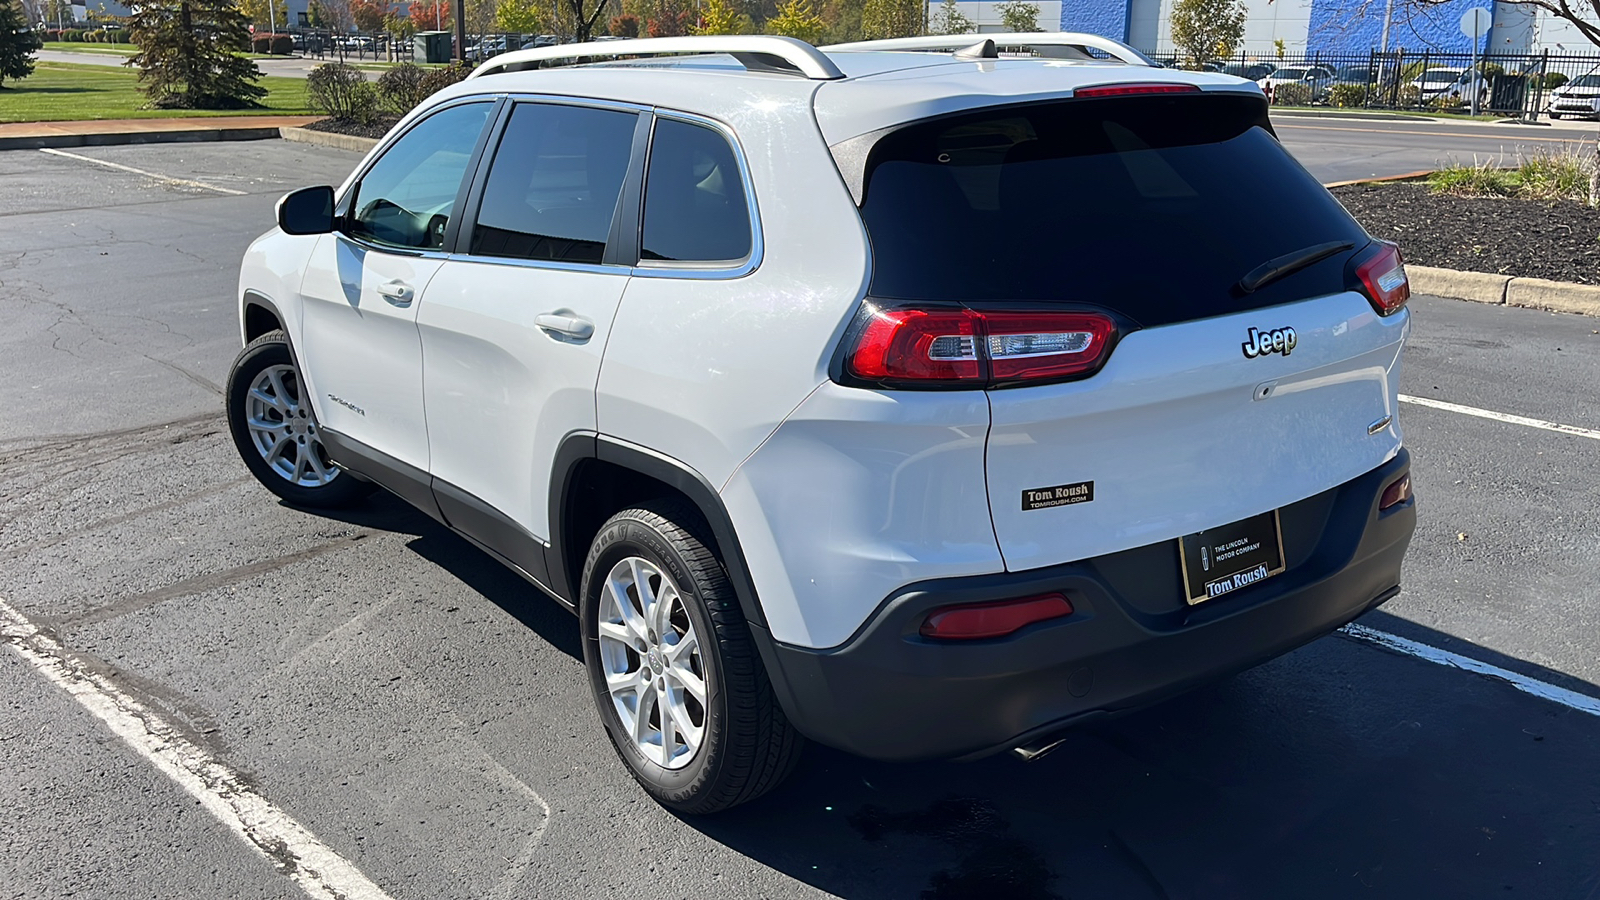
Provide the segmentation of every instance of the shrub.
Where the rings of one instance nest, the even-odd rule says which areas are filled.
[[[473,69],[470,65],[463,63],[456,63],[443,67],[428,70],[419,88],[425,97],[465,79]]]
[[[430,72],[411,62],[402,62],[392,67],[381,75],[377,82],[377,89],[384,106],[394,113],[404,115],[432,93],[426,86]]]
[[[270,36],[263,34],[257,34],[252,37],[251,46],[251,51],[260,54],[266,54],[270,52]]]
[[[1444,94],[1434,97],[1429,101],[1429,105],[1434,109],[1447,112],[1458,112],[1467,106],[1466,100],[1457,95]]]
[[[1329,96],[1330,104],[1336,107],[1361,107],[1366,105],[1368,98],[1368,89],[1367,85],[1347,84],[1337,84],[1331,88]]]
[[[373,121],[378,111],[378,93],[375,87],[366,81],[359,69],[343,63],[334,62],[320,65],[313,69],[307,78],[307,91],[308,103],[312,108],[333,118],[367,124]]]
[[[1520,180],[1520,191],[1525,196],[1548,201],[1569,200],[1588,202],[1593,163],[1591,157],[1569,150],[1552,153],[1539,153],[1523,158],[1516,172]]]
[[[1513,170],[1500,169],[1486,162],[1472,165],[1452,164],[1440,169],[1428,177],[1428,184],[1432,192],[1477,196],[1512,196],[1517,193],[1520,181],[1518,174]]]
[[[1543,87],[1548,90],[1555,89],[1565,84],[1570,80],[1568,76],[1561,72],[1547,72],[1543,77]]]
[[[274,34],[272,38],[269,52],[275,55],[291,55],[293,52],[293,39],[291,35],[283,34]]]
[[[613,36],[632,38],[637,38],[640,33],[640,22],[638,16],[627,14],[612,17],[609,24],[609,33]]]
[[[1309,106],[1312,100],[1311,89],[1308,85],[1298,83],[1287,83],[1276,86],[1274,93],[1274,102],[1279,105],[1300,106]]]

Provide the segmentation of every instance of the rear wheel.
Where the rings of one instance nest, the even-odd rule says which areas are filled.
[[[802,742],[778,706],[728,579],[704,532],[698,512],[682,502],[665,502],[619,512],[604,524],[594,540],[584,568],[580,610],[584,656],[601,719],[618,754],[638,782],[661,804],[692,815],[717,812],[761,796],[782,781],[797,762]]]
[[[327,508],[345,506],[369,494],[375,487],[339,470],[329,460],[320,438],[320,429],[295,364],[285,333],[279,330],[261,336],[245,347],[231,368],[225,393],[229,428],[239,453],[252,474],[267,488],[294,506]]]

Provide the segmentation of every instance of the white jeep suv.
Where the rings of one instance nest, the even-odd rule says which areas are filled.
[[[532,49],[501,55],[408,114],[339,188],[305,188],[280,201],[277,226],[248,249],[239,282],[244,347],[226,388],[231,431],[251,472],[287,502],[312,507],[353,503],[379,484],[465,537],[576,613],[600,718],[630,771],[658,801],[688,813],[720,810],[766,792],[793,767],[803,736],[869,758],[907,760],[1039,751],[1065,726],[1138,707],[1270,658],[1338,627],[1394,595],[1416,515],[1395,406],[1409,286],[1396,247],[1372,239],[1275,140],[1261,89],[1240,78],[1159,68],[1112,40],[1072,35],[1003,35],[1008,55],[980,38],[918,38],[820,49],[782,37],[674,38]],[[1275,223],[1247,237],[1214,223],[1243,217]]]

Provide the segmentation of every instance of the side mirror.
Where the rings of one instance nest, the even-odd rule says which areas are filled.
[[[334,189],[328,185],[301,189],[290,193],[281,198],[276,207],[277,222],[280,229],[289,235],[309,235],[331,233],[334,229]]]

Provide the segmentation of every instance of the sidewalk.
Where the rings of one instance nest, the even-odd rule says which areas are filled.
[[[217,116],[219,117],[165,118],[0,124],[0,150],[75,147],[143,143],[278,139],[282,127],[301,127],[316,120],[321,116]]]

